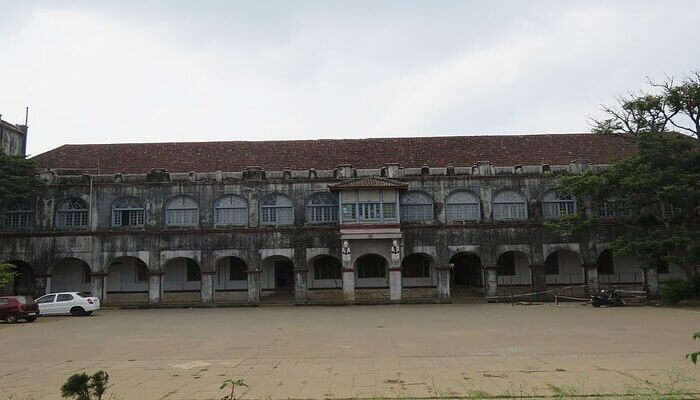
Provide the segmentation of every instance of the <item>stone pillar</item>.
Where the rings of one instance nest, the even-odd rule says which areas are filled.
[[[45,294],[51,293],[52,287],[52,276],[49,274],[47,274],[46,277]]]
[[[298,267],[300,268],[295,268],[294,272],[295,294],[295,300],[297,304],[305,304],[308,302],[307,293],[307,282],[308,270],[305,268]]]
[[[536,292],[542,291],[546,290],[547,286],[546,281],[546,268],[544,264],[530,264],[532,290]],[[540,300],[544,299],[545,295],[538,295],[529,300]]]
[[[402,287],[401,264],[401,249],[398,240],[393,240],[391,248],[391,261],[389,269],[390,302],[400,302],[402,295]]]
[[[100,303],[104,303],[106,301],[105,290],[104,291],[105,285],[105,278],[106,274],[101,272],[91,273],[91,290],[92,296],[97,297],[100,301]]]
[[[262,270],[261,265],[253,269],[247,271],[248,285],[248,304],[256,305],[260,304],[261,296],[261,288],[262,284],[261,279]]]
[[[652,297],[656,296],[658,293],[659,284],[658,279],[658,272],[656,268],[645,268],[644,271],[644,286],[647,291],[649,296]]]
[[[148,271],[149,279],[149,283],[148,292],[149,304],[159,304],[162,299],[162,279],[163,273],[156,271]]]
[[[497,284],[498,286],[497,277],[497,266],[493,265],[484,267],[486,274],[486,297],[489,302],[497,302]]]
[[[600,290],[598,275],[598,268],[597,264],[593,263],[586,263],[588,264],[583,264],[583,268],[584,276],[586,280],[585,282],[587,286],[589,293],[596,293]]]
[[[391,302],[400,302],[402,295],[402,281],[401,268],[399,267],[397,268],[393,267],[389,269],[390,297]]]
[[[214,276],[215,278],[216,272],[214,271],[203,271],[201,275],[200,294],[202,303],[211,304],[215,302],[215,287],[214,285],[215,281]]]
[[[351,268],[347,269],[343,268],[343,296],[345,304],[353,304],[355,300],[355,279],[354,269]]]
[[[342,244],[342,257],[343,279],[343,296],[345,304],[353,304],[355,300],[355,279],[354,271],[351,260],[351,249],[348,241],[346,239]]]
[[[454,264],[451,264],[447,267],[436,267],[437,277],[437,299],[439,303],[451,303],[450,284],[450,274]]]
[[[48,293],[47,288],[48,283],[50,279],[50,275],[34,275],[34,284],[35,292],[33,296],[38,297],[44,294]]]

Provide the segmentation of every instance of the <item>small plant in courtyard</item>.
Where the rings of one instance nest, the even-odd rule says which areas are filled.
[[[243,379],[231,380],[233,379],[227,379],[221,384],[220,389],[221,391],[229,386],[231,387],[231,392],[227,395],[222,398],[222,400],[235,400],[234,394],[235,388],[236,386],[243,387],[249,387],[245,382]]]
[[[99,371],[90,376],[85,373],[75,374],[69,377],[61,388],[62,397],[69,398],[73,398],[76,400],[101,400],[108,387],[109,375],[103,371]]]
[[[16,273],[16,267],[11,264],[0,264],[0,287],[10,284],[14,280]]]
[[[698,360],[700,357],[700,350],[696,352],[690,353],[686,355],[686,359],[687,357],[693,364],[697,364]],[[699,340],[700,340],[700,332],[696,332],[693,337],[694,339]]]

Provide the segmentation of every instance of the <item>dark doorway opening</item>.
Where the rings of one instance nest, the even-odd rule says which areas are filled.
[[[280,289],[285,289],[289,290],[293,289],[294,285],[294,274],[293,270],[294,268],[293,263],[289,260],[281,260],[277,261],[274,261],[275,277],[275,288]]]
[[[475,288],[482,288],[483,286],[482,268],[480,258],[476,255],[472,253],[461,253],[454,256],[451,260],[451,262],[454,266],[452,276],[452,283],[454,287]]]

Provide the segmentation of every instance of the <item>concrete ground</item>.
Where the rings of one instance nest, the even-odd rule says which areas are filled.
[[[135,310],[104,310],[91,317],[43,317],[32,324],[0,325],[0,399],[60,399],[59,386],[74,372],[105,370],[111,375],[113,399],[220,399],[224,394],[218,387],[227,378],[243,378],[249,387],[242,398],[337,398],[391,396],[402,397],[512,395],[536,395],[626,393],[643,388],[700,392],[700,366],[694,367],[683,355],[700,347],[690,336],[700,329],[700,311],[646,307],[607,308],[595,309],[577,304],[516,306],[500,304],[464,304],[330,307],[283,307]]]

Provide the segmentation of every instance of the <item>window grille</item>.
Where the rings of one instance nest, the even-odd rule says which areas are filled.
[[[358,203],[359,213],[359,218],[362,220],[380,220],[380,203]]]
[[[494,196],[493,203],[493,212],[494,220],[526,220],[528,216],[527,213],[527,204],[525,196],[515,191],[509,190],[500,192]]]
[[[548,218],[556,219],[563,216],[576,214],[576,200],[571,194],[555,191],[548,191],[543,198],[543,217]]]
[[[598,209],[598,213],[599,217],[614,217],[618,216],[623,217],[628,217],[632,215],[632,210],[628,207],[624,201],[614,200],[608,200],[601,203]]]
[[[0,213],[0,227],[14,229],[27,228],[32,226],[33,214],[29,202],[22,201],[11,204]]]
[[[307,221],[314,224],[335,223],[338,221],[338,209],[337,202],[331,193],[317,193],[312,196],[307,205]]]
[[[294,212],[291,200],[285,196],[277,194],[273,194],[265,197],[262,202],[261,207],[261,224],[266,225],[292,225],[294,222]]]
[[[419,192],[411,192],[401,196],[401,221],[404,222],[433,221],[433,206],[432,199],[426,194]]]
[[[57,226],[62,227],[83,227],[88,225],[88,211],[86,203],[83,200],[75,198],[76,199],[70,199],[62,203],[57,210]]]
[[[114,202],[112,209],[112,226],[118,227],[123,226],[143,226],[145,221],[145,210],[140,200],[136,198],[123,198]]]
[[[193,199],[186,196],[180,196],[168,201],[166,208],[166,225],[171,226],[195,226],[199,224],[199,212],[197,203]]]
[[[217,200],[215,204],[215,212],[214,216],[216,225],[225,225],[248,226],[248,208],[246,200],[238,196],[232,195],[228,195]]]
[[[457,191],[449,196],[447,199],[446,213],[447,223],[455,223],[467,221],[478,221],[481,219],[479,198],[470,192],[464,191]]]

